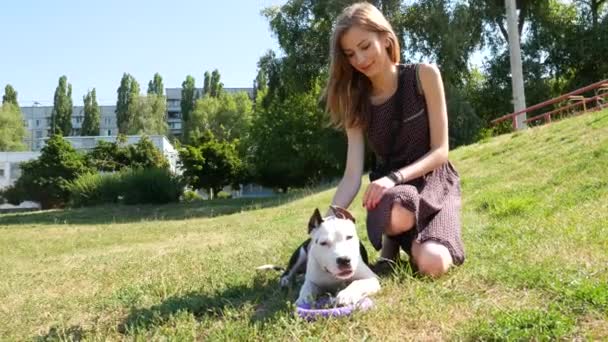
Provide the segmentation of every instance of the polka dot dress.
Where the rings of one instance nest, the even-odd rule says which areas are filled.
[[[398,203],[415,214],[416,220],[416,227],[408,232],[396,237],[405,251],[410,253],[412,240],[418,242],[435,241],[447,247],[456,265],[462,264],[464,260],[464,250],[461,237],[460,218],[461,197],[459,175],[450,162],[446,162],[436,169],[421,177],[396,186],[385,193],[380,203],[372,210],[368,211],[367,222],[367,229],[370,242],[378,251],[381,247],[382,233],[385,227],[390,224],[390,215],[393,204]],[[402,126],[397,136],[392,158],[393,164],[401,167],[411,164],[430,151],[430,132],[425,100],[420,87],[417,75],[418,65],[400,65],[399,82],[402,82],[400,91],[383,103],[371,106],[369,125],[367,131],[367,138],[371,148],[379,161],[390,152],[392,115],[393,111],[399,110],[396,96],[401,96]]]

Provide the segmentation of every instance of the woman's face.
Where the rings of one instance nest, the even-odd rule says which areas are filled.
[[[390,60],[386,48],[389,46],[388,39],[381,34],[363,29],[358,26],[353,26],[346,31],[340,39],[340,43],[342,50],[352,67],[370,78],[376,75],[390,64]]]

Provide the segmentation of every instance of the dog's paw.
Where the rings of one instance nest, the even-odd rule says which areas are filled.
[[[348,288],[339,292],[336,297],[336,304],[340,306],[344,306],[348,305],[357,304],[362,298],[361,294],[357,291],[352,290],[354,289],[348,289]]]
[[[306,304],[309,303],[308,299],[304,297],[300,296],[295,302],[296,307],[297,306],[301,306]]]

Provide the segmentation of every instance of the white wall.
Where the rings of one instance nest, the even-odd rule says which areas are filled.
[[[0,190],[13,184],[20,175],[21,173],[19,166],[19,163],[39,158],[40,152],[35,152],[29,151],[27,152],[0,152]]]

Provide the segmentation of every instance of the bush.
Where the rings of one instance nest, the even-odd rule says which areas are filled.
[[[183,192],[183,187],[178,177],[163,169],[130,169],[118,173],[108,174],[86,174],[71,183],[69,187],[71,194],[69,203],[73,206],[87,206],[108,203],[141,204],[149,203],[160,204],[178,201]]]
[[[203,200],[203,199],[197,192],[190,190],[186,190],[183,195],[182,197],[182,201],[185,202],[189,203],[191,202]]]
[[[173,202],[178,202],[183,192],[183,186],[179,178],[175,176],[169,171],[165,169],[136,169],[126,171],[122,173],[123,202],[126,204],[133,204],[150,203],[159,204]]]
[[[70,198],[70,205],[75,207],[96,205],[104,203],[118,203],[122,192],[121,178],[119,173],[99,174],[94,174],[90,173],[81,176],[69,184]]]
[[[216,195],[217,199],[228,199],[232,198],[232,195],[230,193],[223,191],[221,191]]]

